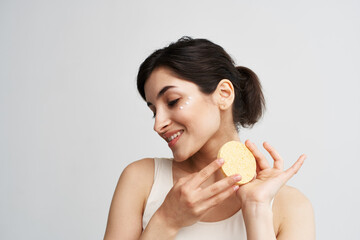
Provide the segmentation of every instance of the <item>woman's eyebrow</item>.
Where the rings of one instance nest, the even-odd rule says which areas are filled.
[[[161,89],[157,95],[156,99],[158,99],[163,95],[164,95],[166,91],[172,88],[174,88],[177,86],[168,85],[170,86],[166,86]],[[151,102],[147,102],[147,106],[153,105],[152,104]]]

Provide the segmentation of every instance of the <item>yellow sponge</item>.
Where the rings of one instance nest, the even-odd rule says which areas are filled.
[[[231,141],[224,144],[220,149],[218,153],[218,158],[222,158],[225,161],[222,167],[223,172],[226,176],[230,176],[236,174],[240,174],[242,177],[241,181],[237,182],[237,184],[241,185],[246,183],[252,180],[256,173],[256,163],[255,158],[249,149],[242,143],[238,141]]]

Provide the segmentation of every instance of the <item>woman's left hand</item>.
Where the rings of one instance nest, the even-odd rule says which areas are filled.
[[[273,167],[271,167],[265,157],[258,149],[254,144],[247,140],[245,143],[248,148],[253,154],[256,160],[257,164],[257,173],[253,180],[241,186],[238,190],[236,194],[240,199],[243,206],[250,204],[269,204],[281,187],[295,174],[296,174],[302,165],[306,157],[305,153],[298,158],[298,159],[290,168],[285,171],[283,169],[283,160],[277,152],[271,145],[266,142],[263,143],[264,148],[269,152],[274,161]]]

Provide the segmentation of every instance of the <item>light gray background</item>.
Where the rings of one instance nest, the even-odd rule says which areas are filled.
[[[136,91],[135,79],[139,65],[153,50],[166,45],[184,35],[207,38],[223,46],[235,59],[238,64],[252,68],[262,80],[268,109],[262,121],[252,129],[241,131],[241,140],[249,138],[259,144],[266,140],[273,144],[286,160],[287,168],[304,152],[309,156],[302,169],[289,184],[298,188],[308,196],[314,206],[318,239],[360,239],[360,231],[358,218],[360,202],[358,180],[359,159],[360,87],[360,1],[343,0],[339,1],[208,1],[126,1],[104,0],[100,1],[70,0],[37,1],[1,0],[0,5],[0,227],[0,239],[101,239],[105,230],[108,212],[113,192],[122,169],[131,162],[144,157],[172,156],[167,146],[152,130],[152,115]]]

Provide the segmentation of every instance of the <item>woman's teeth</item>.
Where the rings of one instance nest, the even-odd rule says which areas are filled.
[[[167,138],[168,143],[169,142],[176,138],[177,137],[181,134],[181,131],[180,131],[176,133],[171,136],[172,137]]]

